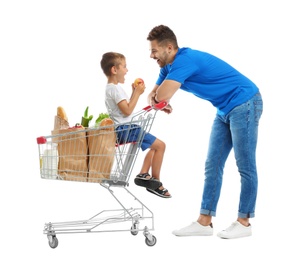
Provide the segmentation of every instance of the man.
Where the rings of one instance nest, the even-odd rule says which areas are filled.
[[[177,236],[202,236],[213,235],[212,217],[215,217],[222,184],[224,166],[231,149],[233,148],[238,169],[241,179],[241,188],[237,219],[226,229],[216,234],[222,238],[233,238],[244,237],[252,235],[252,228],[248,219],[255,217],[255,207],[257,195],[257,187],[256,150],[259,120],[263,110],[263,102],[258,87],[248,78],[224,61],[208,53],[188,48],[179,48],[175,34],[170,28],[164,25],[158,25],[151,30],[147,38],[150,42],[151,58],[156,60],[160,68],[160,73],[155,85],[148,98],[150,104],[165,100],[169,102],[178,89],[184,90],[212,103],[217,109],[210,136],[208,152],[205,164],[205,179],[199,217],[196,221],[181,229],[172,232]],[[171,113],[173,109],[169,106],[165,111]]]

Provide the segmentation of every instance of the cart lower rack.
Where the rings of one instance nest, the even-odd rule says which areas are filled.
[[[41,178],[46,179],[96,183],[107,190],[110,195],[118,202],[119,208],[115,209],[102,210],[90,218],[82,220],[61,222],[49,222],[44,225],[44,234],[47,235],[49,244],[51,248],[56,248],[58,244],[57,234],[90,233],[129,231],[132,235],[136,235],[142,231],[145,238],[145,243],[149,246],[154,246],[157,241],[156,237],[150,233],[154,228],[154,216],[151,210],[144,204],[132,193],[128,189],[130,176],[139,152],[143,137],[151,128],[158,110],[166,106],[166,102],[161,102],[154,107],[148,106],[141,111],[135,114],[131,121],[127,126],[123,127],[119,125],[109,124],[95,128],[86,128],[76,127],[54,131],[48,136],[42,136],[37,138],[39,154],[40,168]],[[119,195],[122,192],[127,196],[132,199],[134,205],[126,207]],[[132,140],[132,135],[136,132],[137,139]],[[140,227],[143,221],[143,227]]]

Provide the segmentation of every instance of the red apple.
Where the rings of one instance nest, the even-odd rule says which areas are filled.
[[[136,78],[134,82],[134,86],[136,87],[140,84],[143,84],[144,83],[143,79],[139,78]]]

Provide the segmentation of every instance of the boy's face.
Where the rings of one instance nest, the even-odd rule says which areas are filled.
[[[116,69],[116,76],[119,83],[123,84],[125,81],[125,76],[128,71],[126,63],[126,60],[125,59],[121,60],[121,61],[119,65]]]

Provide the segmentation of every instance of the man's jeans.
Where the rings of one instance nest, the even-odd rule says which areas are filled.
[[[217,115],[213,123],[209,144],[209,148],[205,166],[205,180],[200,213],[208,215],[215,216],[218,202],[220,195],[223,177],[224,166],[231,149],[233,148],[237,166],[241,177],[241,185],[240,200],[238,210],[238,217],[243,218],[249,218],[254,217],[257,193],[258,180],[257,176],[256,159],[256,151],[259,120],[263,110],[263,101],[259,92],[253,98],[241,105],[236,107],[226,115],[223,116]]]

